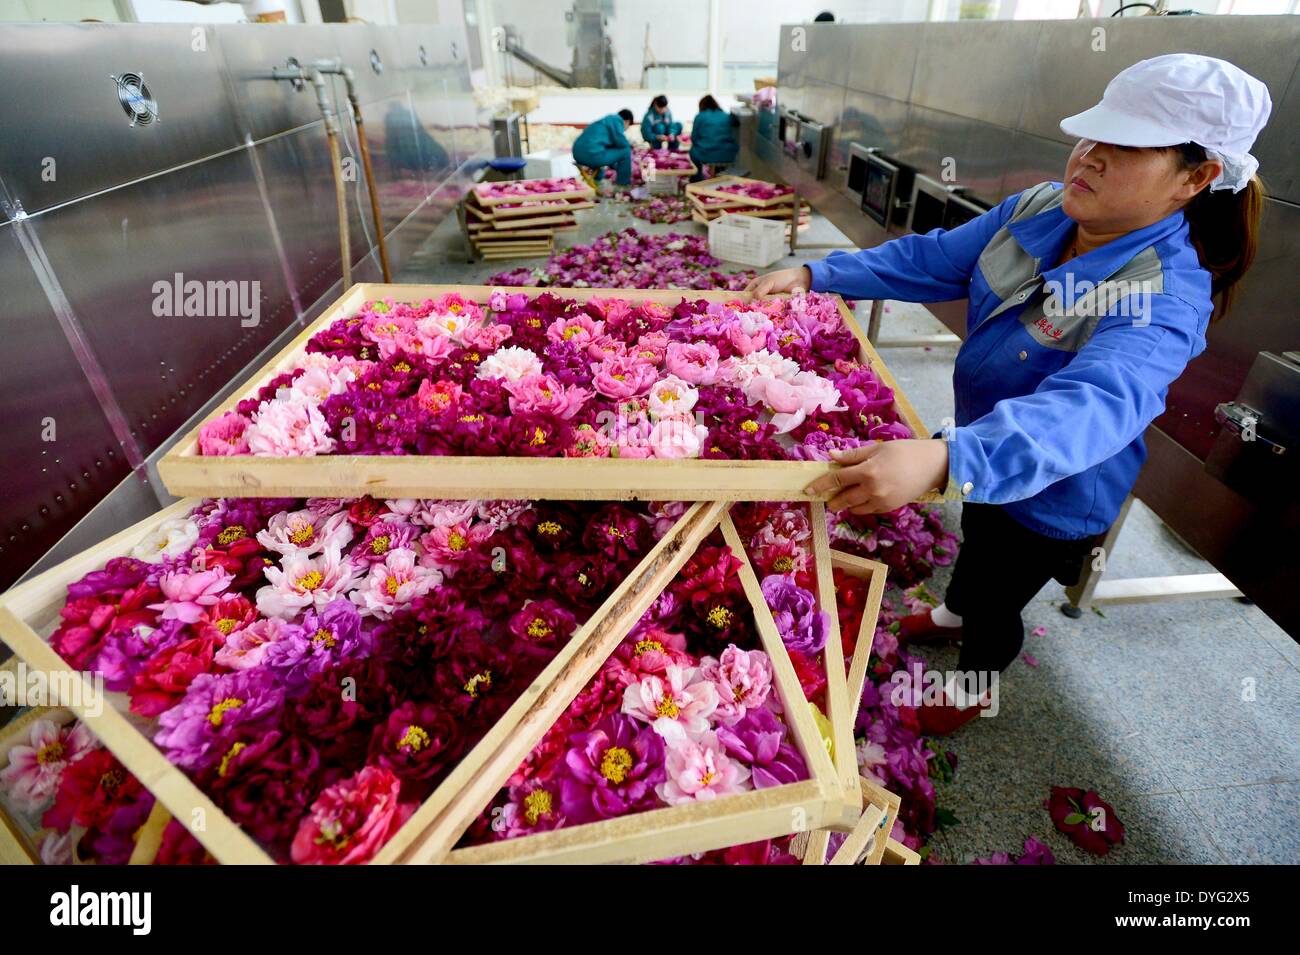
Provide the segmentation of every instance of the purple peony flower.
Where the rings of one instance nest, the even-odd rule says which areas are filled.
[[[810,656],[821,652],[828,638],[828,616],[817,608],[814,594],[795,583],[790,576],[773,574],[764,578],[760,586],[786,647]]]
[[[154,740],[170,761],[184,769],[195,770],[203,768],[221,758],[237,731],[248,731],[262,725],[271,726],[278,715],[284,700],[284,691],[273,671],[263,668],[253,668],[222,675],[200,674],[193,680],[180,703],[161,714]]]
[[[716,736],[730,754],[751,766],[755,789],[761,789],[806,779],[808,774],[806,764],[799,752],[785,741],[786,729],[770,710],[761,707],[749,710],[735,725],[718,727]]]
[[[266,646],[264,665],[277,671],[276,676],[291,694],[302,688],[311,677],[342,661],[368,656],[372,648],[371,636],[361,631],[361,618],[355,605],[348,599],[341,597],[330,602],[322,612],[308,611],[298,624],[286,627],[280,638]]]

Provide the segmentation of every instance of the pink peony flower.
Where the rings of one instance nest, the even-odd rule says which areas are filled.
[[[293,511],[282,511],[271,517],[265,529],[257,534],[258,543],[267,549],[285,556],[298,553],[310,556],[330,548],[341,550],[349,544],[355,534],[346,513],[342,512],[323,518],[310,509]]]
[[[175,571],[163,574],[158,584],[167,601],[150,605],[150,609],[162,611],[162,619],[177,619],[188,624],[196,623],[203,614],[203,608],[217,604],[233,579],[231,574],[219,567],[209,570],[195,572]]]
[[[99,746],[98,741],[81,721],[62,727],[47,718],[32,722],[28,736],[29,744],[16,744],[9,749],[7,766],[0,771],[0,792],[7,793],[14,807],[21,812],[37,812],[52,800],[57,792],[65,768]]]
[[[773,327],[772,320],[762,313],[755,311],[736,312],[733,318],[725,324],[727,339],[738,355],[744,356],[766,347],[768,333]]]
[[[524,378],[507,384],[506,389],[511,396],[509,402],[511,411],[516,414],[537,411],[565,420],[572,419],[593,395],[591,391],[577,386],[566,387],[551,375],[544,374]]]
[[[699,456],[709,432],[707,427],[696,424],[694,419],[688,416],[681,417],[664,417],[654,424],[648,436],[648,440],[653,456],[657,458],[680,459],[695,458]]]
[[[652,417],[657,418],[688,415],[694,407],[698,398],[698,391],[689,383],[673,375],[668,375],[651,387],[648,399],[648,408]]]
[[[655,367],[650,363],[631,357],[620,356],[607,358],[594,368],[593,386],[598,393],[617,400],[645,394],[658,377]]]
[[[554,320],[547,329],[547,338],[554,342],[568,341],[581,350],[593,342],[603,337],[605,333],[605,322],[594,319],[584,312],[571,316],[563,316]]]
[[[543,374],[544,370],[541,361],[535,353],[525,347],[509,346],[498,350],[478,364],[477,377],[487,379],[504,379],[508,381],[517,381],[524,378]]]
[[[443,576],[438,570],[419,565],[415,552],[407,549],[397,549],[389,552],[383,562],[374,564],[358,589],[350,595],[362,616],[374,616],[381,620],[387,619],[398,609],[442,584]]]
[[[331,453],[336,443],[329,437],[327,424],[317,407],[304,400],[277,400],[261,402],[246,433],[250,454],[261,456],[311,456]]]
[[[751,775],[749,768],[728,756],[725,748],[713,732],[704,732],[692,738],[679,723],[663,721],[654,727],[664,739],[666,750],[665,759],[666,781],[656,786],[656,792],[666,804],[675,805],[697,801],[707,801],[745,791]]]
[[[677,724],[690,733],[703,733],[709,729],[709,718],[719,706],[717,688],[712,682],[699,678],[696,669],[671,665],[666,667],[662,675],[650,675],[627,687],[624,692],[621,712],[640,720],[651,723],[663,734],[661,726],[665,724]]]
[[[774,677],[772,663],[767,654],[760,650],[746,651],[732,645],[726,648],[718,659],[706,657],[701,660],[700,676],[716,685],[719,703],[713,719],[729,725],[741,719],[748,710],[762,706],[770,696]]]
[[[217,650],[213,658],[215,663],[232,670],[252,669],[261,665],[266,654],[267,647],[279,638],[285,626],[281,620],[275,617],[262,617],[248,626],[235,631],[227,637],[223,646]]]
[[[335,598],[343,594],[354,581],[356,571],[354,565],[335,548],[329,548],[314,558],[301,553],[288,554],[283,558],[281,567],[267,566],[264,572],[270,584],[258,590],[256,600],[258,610],[264,615],[291,619],[308,606],[320,611]]]
[[[715,385],[719,367],[719,353],[715,347],[705,342],[692,343],[672,342],[667,347],[663,364],[669,374],[694,385]]]
[[[231,410],[219,418],[203,425],[199,430],[198,447],[200,455],[236,455],[250,453],[247,432],[251,422],[247,417]]]

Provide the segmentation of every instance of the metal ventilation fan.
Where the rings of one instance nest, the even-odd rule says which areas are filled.
[[[158,121],[158,107],[141,74],[128,72],[111,77],[116,85],[119,102],[130,121],[130,126],[148,126]]]

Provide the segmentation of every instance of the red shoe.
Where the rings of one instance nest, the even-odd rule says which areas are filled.
[[[992,704],[988,703],[972,705],[964,709],[958,708],[945,693],[943,705],[917,707],[917,715],[923,736],[941,736],[950,734],[977,717]]]
[[[900,643],[922,643],[955,642],[962,639],[962,627],[942,627],[933,622],[931,608],[901,619],[897,636]]]

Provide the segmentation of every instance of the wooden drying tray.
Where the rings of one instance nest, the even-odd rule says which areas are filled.
[[[714,197],[732,201],[738,201],[748,206],[763,207],[770,207],[784,202],[788,203],[793,197],[793,192],[767,199],[759,199],[729,192],[721,191],[721,187],[732,185],[746,185],[755,184],[769,186],[775,186],[781,184],[732,175],[723,175],[696,183],[689,183],[686,187],[688,193]]]
[[[594,864],[615,862],[643,863],[781,836],[801,828],[836,824],[848,829],[860,815],[860,793],[853,747],[847,748],[853,767],[851,792],[842,789],[843,776],[829,758],[794,669],[730,514],[720,517],[725,542],[741,562],[739,575],[753,612],[762,647],[772,660],[775,685],[794,743],[808,765],[809,779],[705,802],[695,802],[458,849],[448,855],[446,861],[457,864],[552,863]],[[530,750],[517,745],[490,765],[461,798],[473,803],[473,812],[461,814],[474,819],[492,800]],[[414,850],[409,861],[436,861],[438,848],[461,835],[440,822],[425,833],[430,844]],[[576,697],[599,668],[602,658],[583,668],[563,695],[569,700]],[[829,653],[826,660],[828,680],[836,675]],[[834,616],[834,603],[826,609]]]
[[[52,694],[81,681],[84,692],[53,701],[75,713],[173,817],[183,820],[203,818],[205,827],[192,831],[195,837],[220,863],[270,863],[274,860],[152,743],[149,721],[129,712],[126,693],[104,693],[101,710],[94,715],[92,680],[61,658],[47,642],[67,598],[67,586],[116,557],[124,555],[163,522],[187,515],[200,501],[184,499],[79,554],[0,596],[0,638],[30,667],[46,672]],[[724,506],[718,503],[700,503],[689,508],[612,593],[579,628],[535,680],[466,755],[376,857],[374,862],[393,862],[420,837],[428,822],[442,815],[466,827],[474,818],[455,797],[479,776],[484,766],[505,743],[522,747],[525,753],[539,742],[549,722],[538,726],[527,721],[537,709],[555,698],[556,684],[576,660],[587,659],[601,647],[600,661],[623,640],[665,583],[672,579],[719,520]]]
[[[506,219],[531,216],[541,214],[571,214],[577,211],[594,207],[595,203],[589,200],[564,200],[552,205],[538,206],[503,207],[499,206],[491,207],[489,218],[499,222]]]
[[[595,191],[586,185],[579,185],[572,189],[548,193],[532,193],[521,195],[486,197],[481,194],[477,186],[471,190],[475,201],[482,206],[489,207],[505,204],[515,204],[527,201],[546,201],[564,199],[587,200],[594,199]],[[574,183],[581,183],[576,178]]]
[[[310,457],[201,456],[197,447],[200,424],[159,461],[159,472],[166,487],[174,496],[351,497],[370,494],[381,497],[436,497],[446,499],[696,500],[808,500],[802,490],[815,479],[840,467],[834,463],[801,461],[544,458],[394,455],[326,455]],[[494,289],[486,286],[356,284],[205,419],[205,423],[221,416],[276,376],[300,366],[308,340],[339,318],[357,313],[367,301],[385,298],[414,302],[454,292],[484,304]],[[546,293],[581,301],[604,297],[675,305],[684,299],[723,302],[752,300],[749,293],[724,291],[512,288],[503,291],[535,297]],[[839,302],[843,318],[860,342],[859,360],[870,364],[883,383],[894,390],[897,416],[919,437],[930,434],[848,308]],[[936,492],[919,498],[924,502],[942,499]]]

